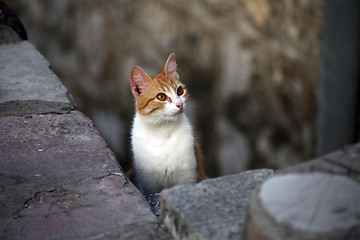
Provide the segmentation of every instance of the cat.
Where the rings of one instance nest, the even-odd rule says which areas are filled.
[[[176,65],[175,55],[173,52],[168,58],[161,73],[155,76],[149,77],[139,66],[134,66],[130,74],[130,80],[131,90],[135,100],[136,110],[131,133],[131,142],[134,158],[134,171],[129,173],[129,177],[132,178],[135,184],[143,194],[158,193],[162,190],[177,185],[188,184],[192,184],[208,178],[203,167],[203,160],[200,148],[194,137],[191,125],[185,113],[186,105],[186,100],[188,95],[186,86],[179,79],[179,75],[176,70]]]

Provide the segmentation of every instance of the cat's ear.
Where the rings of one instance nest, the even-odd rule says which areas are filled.
[[[175,54],[173,53],[171,53],[168,58],[163,69],[163,72],[168,75],[176,79],[177,80],[179,79],[179,75],[176,71],[176,64],[177,66],[175,59]]]
[[[130,78],[131,90],[134,96],[138,97],[141,96],[142,91],[144,90],[146,86],[151,80],[151,79],[140,67],[136,66],[134,66],[130,74]]]

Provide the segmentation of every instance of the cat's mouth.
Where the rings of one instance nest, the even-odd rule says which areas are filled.
[[[181,109],[177,110],[174,114],[174,116],[180,115],[183,111],[184,110]]]

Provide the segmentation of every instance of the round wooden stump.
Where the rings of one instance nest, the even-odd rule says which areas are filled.
[[[336,175],[319,172],[314,173],[300,174],[295,173],[282,175],[277,176],[268,180],[254,190],[251,194],[246,223],[245,234],[245,239],[252,240],[283,240],[306,240],[325,239],[329,240],[336,239],[360,239],[360,183],[342,175]]]

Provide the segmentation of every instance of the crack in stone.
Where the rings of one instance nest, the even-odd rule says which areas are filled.
[[[65,182],[61,183],[61,186],[54,186],[44,191],[36,191],[31,197],[26,199],[23,203],[21,207],[12,213],[13,219],[23,218],[29,216],[27,209],[38,208],[42,207],[44,210],[44,212],[40,214],[46,218],[51,216],[55,212],[54,207],[60,208],[60,211],[67,214],[74,208],[79,207],[88,207],[93,205],[87,204],[82,200],[82,196],[88,194],[87,189],[84,193],[80,188],[80,193],[75,189],[75,193],[72,189],[67,189],[66,186],[68,184],[74,185],[76,189],[77,189],[76,185],[80,186],[86,184],[88,183],[83,182],[90,178],[95,180],[94,184],[99,184],[101,180],[102,180],[110,176],[120,176],[124,181],[122,188],[130,184],[126,176],[121,172],[112,172],[102,173],[98,173],[94,173],[91,175],[84,176],[76,181],[71,181],[68,183]],[[44,208],[44,203],[47,207],[47,209]],[[34,211],[33,209],[28,211]]]
[[[68,191],[61,187],[56,187],[52,189],[47,191],[40,191],[36,192],[33,196],[25,201],[22,208],[18,210],[13,213],[14,219],[25,217],[28,215],[22,213],[23,210],[33,208],[42,205],[46,203],[50,205],[48,209],[44,215],[45,218],[49,217],[52,213],[52,209],[55,205],[62,209],[65,213],[72,207],[76,206],[81,199],[81,194],[76,193],[74,194]]]
[[[26,200],[23,206],[23,209],[27,208],[31,208],[35,205],[34,204],[32,201],[38,197],[38,195],[42,194],[43,193],[51,193],[56,191],[57,189],[58,191],[58,187],[55,187],[54,189],[47,191],[41,191],[35,192],[34,196]],[[41,196],[39,201],[40,205],[44,202],[43,201],[44,197],[42,196]]]
[[[109,175],[121,176],[125,181],[123,185],[123,187],[125,187],[129,185],[129,183],[130,185],[129,180],[123,173],[119,172],[113,172]]]
[[[29,208],[31,208],[35,205],[30,202],[37,198],[38,195],[45,192],[51,192],[56,191],[56,188],[53,189],[48,191],[39,191],[34,193],[33,197],[26,199],[24,203],[22,208],[15,211],[12,215],[15,216],[12,218],[16,219],[24,217],[26,217],[20,213],[23,210]],[[40,199],[40,204],[42,204],[42,199]]]
[[[317,200],[317,201],[311,215],[308,223],[306,227],[307,230],[305,231],[309,232],[311,230],[309,230],[315,219],[316,215],[317,215],[320,204],[324,202],[322,200],[325,195],[326,190],[327,191],[331,176],[330,176],[328,180],[326,182],[326,187],[323,188],[322,192]]]
[[[112,173],[108,173],[103,175],[97,176],[87,176],[79,180],[78,183],[82,183],[82,181],[83,181],[88,178],[89,178],[89,177],[94,179],[97,180],[101,180],[105,178],[106,177],[110,176],[111,174]]]

